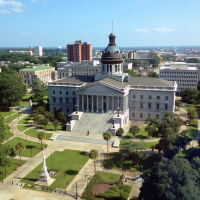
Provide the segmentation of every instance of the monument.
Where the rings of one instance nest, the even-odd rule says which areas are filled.
[[[32,101],[33,100],[29,99],[29,106],[32,107]]]
[[[44,149],[43,151],[43,164],[42,171],[40,175],[40,179],[38,181],[48,182],[47,183],[50,181],[51,177],[50,178],[49,174],[47,170],[45,158]]]

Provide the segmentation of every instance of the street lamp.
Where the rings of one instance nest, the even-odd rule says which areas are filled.
[[[78,112],[78,105],[75,105],[76,109],[76,115]]]

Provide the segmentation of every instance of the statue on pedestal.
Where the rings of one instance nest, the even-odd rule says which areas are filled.
[[[32,106],[32,101],[33,100],[29,99],[29,106]]]

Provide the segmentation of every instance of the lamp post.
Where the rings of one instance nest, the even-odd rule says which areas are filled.
[[[114,124],[115,120],[113,117],[112,121],[113,123],[113,127],[111,128],[115,128]]]
[[[78,105],[75,105],[76,109],[76,115],[78,112]]]
[[[116,117],[119,117],[119,113],[120,109],[119,107],[117,108],[118,116]]]

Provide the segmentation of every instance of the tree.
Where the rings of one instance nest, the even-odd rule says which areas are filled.
[[[149,63],[153,65],[152,66],[153,68],[157,68],[158,67],[160,62],[160,58],[157,56],[156,55],[153,59],[149,60]]]
[[[44,96],[48,96],[48,86],[38,78],[34,80],[31,86],[32,86],[33,98],[38,101],[38,104],[41,105],[43,104]]]
[[[4,122],[4,118],[0,115],[0,144],[3,142],[6,134],[5,130],[6,132],[6,127]]]
[[[109,156],[108,142],[111,138],[112,136],[110,132],[111,131],[107,131],[103,133],[103,137],[105,141],[106,139],[107,143],[107,156]]]
[[[54,121],[52,123],[55,128],[55,131],[57,131],[57,126],[59,125],[59,121],[56,119],[54,119]]]
[[[151,71],[153,72],[148,73],[148,77],[159,78],[159,75],[155,72]]]
[[[48,125],[49,121],[49,119],[47,118],[43,118],[41,121],[41,122],[45,127],[46,130],[46,125]]]
[[[130,76],[135,77],[140,77],[141,75],[140,74],[136,74],[133,70],[125,69],[123,71],[124,73],[128,73]]]
[[[181,158],[175,157],[171,160],[167,160],[169,159],[164,158],[150,170],[146,171],[144,174],[144,181],[140,190],[141,191],[139,195],[138,200],[175,200],[179,199],[186,200],[193,200],[198,199],[200,194],[199,183],[199,176],[198,172],[194,169],[192,167],[188,160]]]
[[[129,129],[129,132],[133,134],[133,135],[135,139],[135,134],[139,132],[140,130],[140,128],[139,127],[134,125],[135,126],[131,126]]]
[[[194,105],[193,107],[192,105],[188,107],[187,112],[188,119],[193,121],[193,120],[197,119],[198,115],[196,111],[195,110]]]
[[[15,149],[19,151],[20,159],[20,165],[21,163],[21,151],[25,149],[27,147],[21,142],[20,142],[16,144]]]
[[[94,160],[94,172],[96,175],[96,159],[98,156],[98,151],[94,149],[89,152],[89,157]]]
[[[23,78],[17,74],[15,73],[12,74],[0,73],[0,89],[1,93],[0,98],[0,107],[4,109],[8,109],[11,106],[15,105],[20,101],[21,101],[26,91],[26,86],[23,82]]]
[[[194,88],[186,88],[188,89],[183,89],[181,92],[181,96],[184,102],[191,104],[194,104],[199,102],[199,96],[200,94],[198,90]]]
[[[182,102],[179,100],[175,100],[175,105],[178,109],[178,111],[181,106],[182,108]]]
[[[45,132],[42,131],[38,133],[38,139],[41,140],[41,150],[42,148],[42,140],[46,138],[46,136]]]

